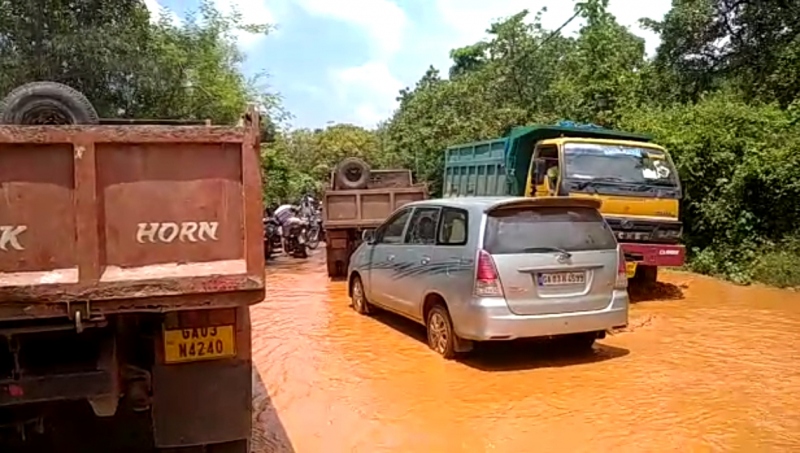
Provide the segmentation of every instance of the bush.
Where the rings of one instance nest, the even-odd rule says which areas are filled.
[[[717,93],[697,103],[664,107],[648,107],[630,111],[623,115],[619,128],[653,134],[656,141],[669,149],[680,172],[684,193],[681,214],[691,270],[723,276],[740,283],[775,278],[792,286],[800,283],[800,276],[796,277],[793,268],[800,267],[800,254],[775,248],[772,244],[786,244],[796,233],[800,218],[800,172],[800,128],[791,111],[767,104],[748,104],[732,93]],[[764,256],[765,250],[776,250]]]

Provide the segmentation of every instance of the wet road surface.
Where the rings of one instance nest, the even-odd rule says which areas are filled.
[[[739,287],[704,277],[680,273],[664,274],[655,294],[634,294],[629,329],[599,341],[590,355],[572,355],[548,343],[513,343],[481,348],[460,362],[446,362],[427,348],[422,327],[385,313],[370,319],[351,311],[344,282],[329,282],[325,272],[324,252],[318,251],[306,261],[279,259],[268,266],[268,298],[252,309],[254,362],[256,366],[255,433],[254,452],[420,452],[625,451],[800,451],[800,293],[757,287]]]

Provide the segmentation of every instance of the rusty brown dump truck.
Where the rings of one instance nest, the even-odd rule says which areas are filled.
[[[371,170],[365,162],[356,158],[348,158],[343,160],[331,174],[330,185],[324,194],[323,205],[323,225],[325,230],[328,274],[330,278],[342,278],[346,276],[350,256],[360,244],[363,231],[376,228],[396,209],[407,203],[428,198],[427,186],[413,183],[410,170]]]
[[[64,421],[55,416],[58,407],[70,404],[69,425],[85,413],[87,424],[101,417],[105,427],[122,425],[119,431],[131,438],[134,426],[144,425],[152,449],[198,446],[205,452],[247,452],[251,433],[252,362],[249,306],[264,299],[264,260],[262,250],[262,207],[259,156],[259,116],[250,108],[238,126],[164,125],[165,121],[125,125],[99,125],[92,108],[78,92],[51,86],[34,86],[27,99],[19,95],[3,106],[34,114],[38,97],[59,99],[63,125],[6,125],[0,125],[0,425],[14,427],[29,440]],[[103,446],[88,451],[121,451]]]

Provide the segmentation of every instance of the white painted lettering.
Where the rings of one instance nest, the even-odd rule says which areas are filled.
[[[198,223],[194,222],[182,222],[181,227],[179,238],[180,242],[197,242],[197,238],[194,237],[195,233],[199,227]]]
[[[179,226],[175,223],[171,222],[161,223],[158,233],[158,239],[162,242],[170,243],[174,241],[178,235],[180,230]]]
[[[173,222],[153,222],[149,223],[139,223],[136,238],[137,242],[142,243],[172,243],[177,239],[182,242],[196,242],[217,241],[218,222],[181,222],[180,224]]]
[[[139,223],[136,238],[137,242],[144,243],[146,238],[150,243],[155,243],[156,239],[155,237],[157,230],[158,232],[159,223],[152,222],[154,223]]]
[[[209,238],[214,241],[218,240],[217,235],[218,222],[199,222],[199,237],[201,241],[205,241],[204,237],[205,238]]]
[[[9,244],[14,249],[18,251],[23,251],[24,247],[20,244],[18,236],[29,228],[25,225],[12,225],[8,226],[0,226],[0,250],[4,251],[8,251]]]

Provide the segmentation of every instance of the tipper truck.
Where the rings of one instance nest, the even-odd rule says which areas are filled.
[[[413,184],[410,170],[372,170],[363,160],[356,158],[348,158],[341,161],[331,173],[330,183],[323,197],[323,226],[325,231],[328,275],[332,278],[342,278],[346,277],[350,256],[361,243],[363,231],[376,228],[396,209],[407,203],[427,198],[427,187],[423,184]]]
[[[566,196],[598,199],[602,201],[601,211],[622,247],[626,258],[628,276],[644,283],[656,282],[658,266],[680,266],[684,263],[685,249],[681,244],[682,224],[679,220],[679,203],[682,193],[679,177],[670,155],[664,148],[653,143],[651,137],[611,130],[592,125],[578,125],[568,121],[557,124],[515,127],[505,137],[449,147],[445,152],[444,196],[488,196],[511,195],[535,197]]]
[[[45,82],[14,93],[4,102],[0,134],[0,428],[11,426],[29,440],[53,426],[57,431],[64,418],[49,418],[60,405],[70,404],[69,424],[84,416],[106,420],[102,426],[118,426],[130,438],[134,420],[142,421],[153,449],[194,447],[203,452],[248,452],[251,433],[252,373],[249,307],[264,298],[264,259],[262,251],[262,202],[259,157],[259,114],[251,107],[237,126],[215,126],[165,121],[115,121],[103,125],[86,99],[69,87]],[[124,451],[102,446],[90,451]]]

